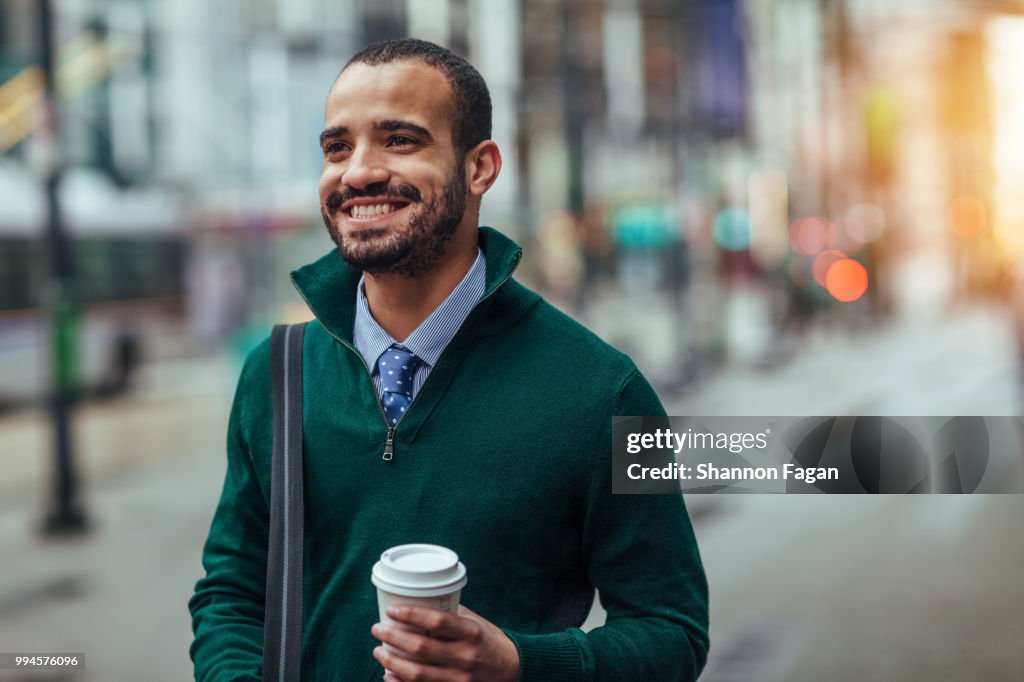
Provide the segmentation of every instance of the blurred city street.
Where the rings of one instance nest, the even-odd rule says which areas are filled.
[[[688,496],[711,587],[713,654],[704,681],[717,682],[748,680],[813,682],[1019,680],[1024,676],[1024,586],[1019,577],[1024,555],[1020,523],[1024,516],[1024,496],[750,496]],[[33,527],[40,521],[46,426],[40,415],[16,415],[0,419],[7,471],[0,496],[0,643],[5,651],[85,652],[87,664],[81,674],[0,672],[0,680],[182,680],[191,675],[187,651],[191,636],[186,604],[200,571],[199,554],[223,477],[223,435],[235,365],[223,358],[147,368],[137,397],[85,407],[79,416],[92,533],[72,540],[42,540]],[[1009,414],[1016,392],[1014,365],[1008,359],[1010,335],[994,313],[976,309],[938,320],[861,332],[855,342],[838,342],[825,330],[812,330],[805,343],[817,345],[790,363],[769,370],[728,369],[709,377],[681,396],[664,395],[669,414],[834,414],[876,405],[898,409],[940,389],[949,396],[928,404],[952,413]],[[866,353],[902,369],[900,383],[857,381],[830,370],[855,353]],[[597,608],[587,627],[601,622]]]
[[[324,179],[333,160],[320,135],[336,127],[325,118],[325,98],[347,60],[375,41],[413,36],[446,47],[476,67],[489,89],[488,121],[468,122],[460,104],[437,150],[478,125],[501,151],[501,173],[480,204],[479,224],[493,226],[524,247],[516,278],[634,359],[672,415],[859,416],[1022,415],[1024,399],[1024,0],[0,0],[0,600],[0,652],[84,653],[86,664],[79,672],[0,671],[0,680],[155,681],[191,679],[189,598],[201,573],[200,555],[224,476],[226,416],[242,359],[278,323],[309,319],[310,313],[287,274],[331,249]],[[703,682],[1019,682],[1024,679],[1024,495],[721,495],[687,495],[710,583],[712,653]],[[398,167],[417,154],[393,156],[389,138],[373,162],[389,176],[374,193],[432,192]],[[88,532],[76,534],[76,482],[89,521]],[[410,231],[416,223],[396,221],[386,229]],[[598,604],[585,628],[603,622]]]

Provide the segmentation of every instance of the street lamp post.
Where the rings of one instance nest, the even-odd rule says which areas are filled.
[[[85,531],[88,524],[78,499],[78,483],[75,469],[71,423],[76,369],[77,330],[74,308],[69,296],[72,270],[68,238],[63,225],[59,192],[61,173],[58,138],[59,131],[54,57],[55,49],[52,0],[39,0],[37,15],[45,93],[43,107],[43,123],[38,132],[42,155],[41,173],[46,196],[46,248],[48,271],[45,305],[50,326],[51,388],[49,402],[53,432],[54,463],[51,496],[42,529],[46,535],[78,534]]]

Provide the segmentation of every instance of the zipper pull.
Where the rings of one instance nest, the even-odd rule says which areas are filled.
[[[385,461],[389,461],[393,459],[394,445],[394,433],[395,429],[392,427],[388,428],[387,438],[382,459]]]

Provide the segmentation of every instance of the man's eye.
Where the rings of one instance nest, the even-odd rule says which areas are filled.
[[[397,135],[389,138],[389,146],[407,146],[415,144],[417,142],[412,138],[401,135]]]
[[[324,146],[324,154],[337,154],[342,153],[348,150],[348,145],[344,143],[340,142],[332,142]]]

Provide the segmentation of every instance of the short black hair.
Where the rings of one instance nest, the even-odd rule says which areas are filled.
[[[480,142],[491,138],[492,122],[492,106],[488,88],[482,76],[470,63],[449,49],[427,41],[411,38],[405,38],[376,42],[357,52],[346,64],[342,72],[355,62],[375,66],[403,60],[418,60],[441,71],[445,76],[451,88],[454,112],[452,138],[456,153],[461,157]]]

